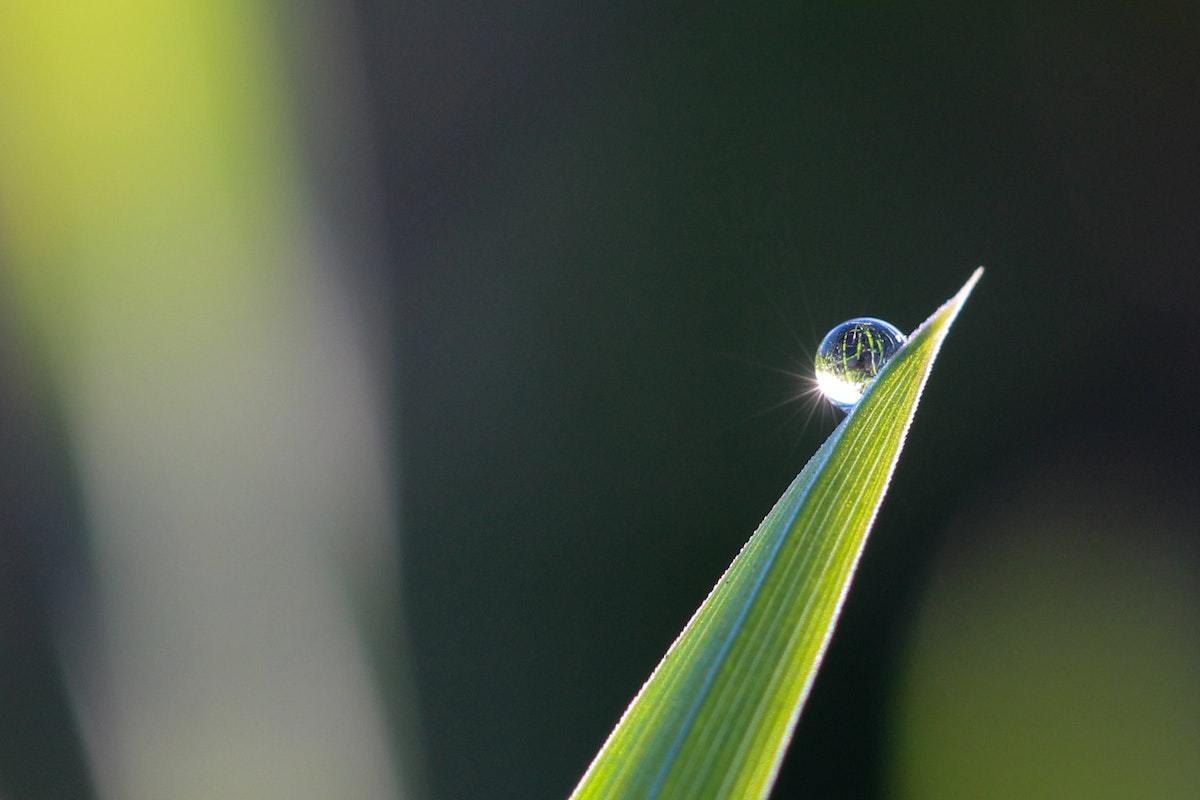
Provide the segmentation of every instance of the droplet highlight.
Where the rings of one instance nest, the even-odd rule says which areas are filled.
[[[863,317],[849,320],[833,328],[822,340],[815,358],[815,371],[818,389],[834,406],[847,411],[854,407],[885,365],[908,339],[897,327],[877,318]]]

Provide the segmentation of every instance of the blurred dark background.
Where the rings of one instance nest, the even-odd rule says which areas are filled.
[[[282,109],[261,141],[289,141],[285,181],[264,167],[303,233],[279,237],[314,260],[313,306],[331,305],[361,357],[367,423],[335,438],[352,453],[369,440],[389,468],[363,468],[380,491],[360,493],[338,460],[297,480],[307,498],[334,479],[349,484],[327,507],[338,582],[372,676],[359,700],[384,720],[346,729],[391,731],[375,766],[391,780],[356,788],[435,798],[565,797],[641,682],[776,498],[835,424],[835,413],[802,396],[812,349],[830,326],[866,314],[911,330],[982,263],[988,270],[945,346],[773,797],[1193,797],[1200,788],[1200,700],[1197,370],[1200,228],[1200,9],[1190,3],[833,5],[360,3],[261,8],[247,28],[234,8],[221,21],[248,50],[275,48],[263,82]],[[113,325],[103,313],[61,320],[29,276],[74,258],[74,304],[140,295],[136,277],[87,282],[86,243],[102,236],[72,216],[61,227],[85,229],[67,251],[27,243],[25,207],[54,210],[57,184],[28,170],[12,134],[0,169],[24,178],[1,192],[0,269],[10,273],[0,384],[0,797],[211,796],[180,756],[148,783],[128,775],[155,747],[113,744],[105,720],[130,692],[175,691],[144,676],[90,701],[78,674],[94,639],[71,633],[95,612],[93,574],[142,576],[144,543],[95,557],[106,479],[89,478],[109,441],[88,426],[94,350],[76,344]],[[312,334],[282,327],[280,348],[302,351],[262,413],[273,420],[299,403],[321,424],[345,415],[337,372],[350,350],[330,345],[320,324]],[[24,130],[29,54],[0,63],[4,129]],[[205,270],[206,233],[181,248],[189,258],[150,258],[154,270]],[[376,574],[344,565],[342,519],[385,537],[349,549]],[[248,176],[230,191],[238,215],[271,204]],[[257,426],[235,409],[210,424],[235,440]],[[333,457],[326,438],[268,472]],[[97,405],[120,423],[128,385],[116,384]],[[274,155],[256,145],[233,156],[233,176]],[[289,258],[246,292],[294,282]],[[196,378],[256,371],[213,356]],[[302,612],[289,604],[263,613],[269,630]],[[200,530],[224,525],[200,505],[185,515]],[[178,358],[169,325],[141,329]],[[308,380],[319,372],[328,402],[309,402]],[[113,434],[134,460],[147,450],[127,435]],[[193,68],[242,75],[216,57]],[[176,578],[194,573],[178,553],[169,557]],[[123,509],[150,489],[125,487]],[[203,637],[226,660],[241,652]],[[236,542],[259,530],[238,521]],[[169,181],[153,170],[128,181]],[[85,326],[57,344],[63,325]],[[183,412],[163,430],[190,426]]]

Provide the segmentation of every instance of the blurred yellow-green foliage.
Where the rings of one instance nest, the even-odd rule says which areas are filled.
[[[1003,487],[952,526],[953,536],[922,605],[899,698],[895,736],[895,786],[899,797],[944,797],[1187,797],[1200,783],[1200,764],[1193,756],[1200,748],[1200,645],[1191,634],[1200,622],[1200,583],[1195,572],[1196,544],[1184,520],[1200,511],[1170,490],[1131,486],[1091,473],[1082,457],[1047,471],[1031,484]]]
[[[284,81],[285,61],[269,4],[234,2],[99,2],[74,4],[6,4],[0,12],[0,164],[8,334],[29,345],[26,368],[44,376],[44,399],[58,403],[81,495],[92,583],[87,601],[60,610],[50,621],[95,790],[111,797],[380,797],[396,795],[410,780],[393,745],[396,728],[412,722],[407,704],[388,710],[381,698],[403,669],[397,623],[379,623],[377,606],[398,618],[385,389],[367,367],[365,336],[336,285],[337,254],[317,237]]]
[[[130,346],[147,346],[148,332],[161,326],[205,325],[193,335],[221,336],[224,321],[217,316],[269,301],[270,286],[284,281],[292,268],[287,247],[303,224],[303,184],[282,83],[282,57],[266,4],[232,2],[82,2],[65,9],[52,4],[6,4],[0,11],[4,100],[2,115],[6,279],[39,333],[68,359],[88,336],[126,331]]]

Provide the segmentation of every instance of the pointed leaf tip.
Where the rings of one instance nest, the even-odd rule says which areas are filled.
[[[818,450],[758,528],[636,696],[575,789],[572,798],[677,798],[764,797],[774,782],[778,767],[829,641],[870,530],[887,489],[924,386],[945,335],[984,271],[977,268],[959,291],[925,321],[884,368],[856,406]]]

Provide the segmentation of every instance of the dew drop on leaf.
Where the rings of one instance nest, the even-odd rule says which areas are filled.
[[[815,369],[817,384],[821,392],[829,401],[842,410],[849,410],[858,402],[867,388],[886,364],[906,341],[907,337],[898,329],[889,323],[875,318],[863,317],[849,320],[834,327],[822,340],[815,358]]]

